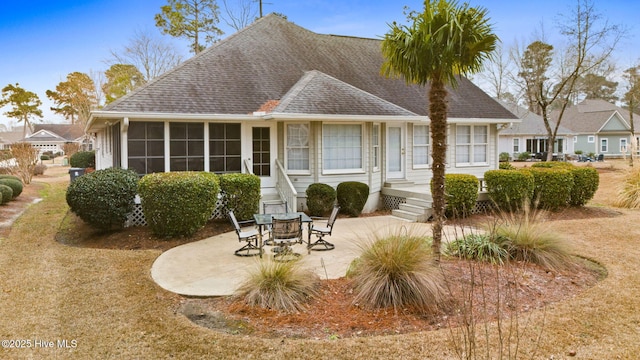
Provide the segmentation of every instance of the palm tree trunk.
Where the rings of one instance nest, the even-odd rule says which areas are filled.
[[[440,252],[442,237],[442,233],[445,217],[445,191],[444,187],[445,175],[446,150],[447,144],[446,138],[447,124],[447,101],[446,103],[447,91],[443,81],[439,76],[435,76],[431,83],[429,91],[429,99],[430,103],[429,107],[431,136],[432,140],[432,156],[433,160],[432,169],[432,181],[433,215],[434,220],[433,229],[433,250],[436,261],[440,262]]]

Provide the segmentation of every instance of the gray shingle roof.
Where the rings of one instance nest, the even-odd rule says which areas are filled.
[[[547,131],[545,127],[543,118],[539,115],[527,109],[517,105],[498,100],[501,104],[515,115],[522,120],[520,123],[514,123],[511,127],[501,130],[500,135],[546,135]],[[564,126],[560,125],[557,134],[560,135],[568,135],[574,133]],[[550,121],[550,126],[555,127],[555,122]]]
[[[306,73],[315,70],[327,75],[311,80],[305,91],[290,101],[286,110],[310,114],[339,113],[369,115],[387,115],[401,112],[427,115],[428,109],[427,88],[407,84],[401,79],[389,79],[382,76],[380,70],[383,60],[380,40],[341,36],[317,34],[296,25],[276,15],[268,15],[246,28],[214,45],[139,89],[105,107],[104,111],[215,114],[250,114],[270,100],[282,100],[296,85],[300,86]],[[477,118],[510,119],[515,117],[468,80],[463,78],[455,91],[449,92],[449,118]],[[325,86],[340,90],[341,97],[331,94]],[[331,100],[339,103],[330,105]]]
[[[561,121],[562,125],[578,133],[597,133],[601,128],[613,115],[616,111],[629,125],[629,111],[603,100],[588,99],[575,106],[567,107]],[[634,128],[636,131],[640,130],[640,115],[634,113]],[[554,112],[550,115],[557,118],[557,112]]]
[[[65,140],[72,141],[77,139],[84,135],[84,129],[82,125],[76,124],[35,124],[33,128],[34,128],[34,134],[41,130],[45,130],[51,133],[53,133],[65,139]]]

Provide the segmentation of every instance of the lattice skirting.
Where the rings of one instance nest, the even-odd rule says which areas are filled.
[[[134,210],[129,214],[127,219],[125,223],[125,227],[136,226],[146,226],[147,224],[143,211],[139,197],[136,196],[134,203]],[[216,207],[210,218],[211,219],[221,219],[225,217],[225,214],[223,208],[223,204],[219,199],[216,205]]]
[[[386,195],[382,195],[382,202],[385,210],[390,210],[399,209],[400,204],[406,203],[406,198],[402,197]],[[485,213],[493,209],[493,203],[489,200],[480,200],[482,201],[477,201],[472,212],[474,214]]]

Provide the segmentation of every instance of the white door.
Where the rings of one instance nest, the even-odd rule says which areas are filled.
[[[250,138],[251,142],[245,144],[249,146],[245,150],[249,157],[249,161],[252,172],[260,177],[261,181],[261,188],[275,187],[276,179],[276,167],[275,163],[277,150],[276,143],[276,128],[273,123],[268,123],[263,123],[249,125],[249,134],[244,138]]]
[[[387,128],[387,179],[401,179],[405,178],[405,154],[404,135],[405,131],[403,125],[389,125]]]

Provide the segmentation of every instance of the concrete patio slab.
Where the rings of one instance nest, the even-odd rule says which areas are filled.
[[[152,265],[151,276],[158,285],[171,292],[189,296],[222,296],[231,295],[260,261],[259,257],[242,257],[234,255],[234,251],[242,246],[234,231],[173,248],[161,254]],[[362,244],[372,240],[377,236],[405,231],[413,234],[431,236],[431,223],[413,223],[391,216],[378,216],[359,218],[341,218],[336,221],[332,237],[325,238],[335,244],[335,249],[328,251],[312,251],[307,255],[306,245],[296,245],[292,248],[303,256],[299,260],[303,266],[312,270],[322,278],[339,278],[344,276],[352,260],[359,256]],[[447,227],[444,239],[455,236],[455,229]],[[271,247],[266,246],[263,260],[272,256]]]

